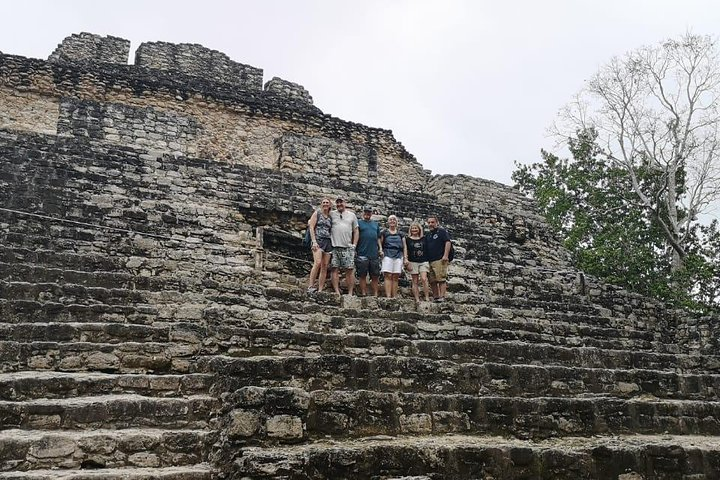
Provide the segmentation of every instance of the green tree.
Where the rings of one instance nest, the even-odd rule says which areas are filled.
[[[665,236],[665,243],[672,248],[672,271],[681,270],[687,260],[694,230],[699,218],[720,198],[720,53],[716,40],[706,36],[686,34],[676,40],[667,40],[656,45],[640,48],[612,59],[590,78],[576,97],[561,110],[554,131],[564,141],[575,136],[577,131],[592,128],[597,134],[596,143],[601,147],[604,158],[623,171],[635,196],[636,208],[645,210]],[[651,181],[647,181],[648,172],[652,172]]]
[[[512,177],[518,188],[535,199],[548,222],[564,240],[565,247],[573,253],[580,268],[589,273],[637,292],[660,298],[668,297],[667,285],[670,280],[670,260],[663,233],[644,210],[636,207],[636,195],[624,170],[606,160],[596,142],[597,134],[593,129],[580,131],[568,144],[573,159],[563,159],[542,150],[542,162],[529,165],[517,165]],[[646,184],[656,180],[650,172],[641,172],[638,178]]]
[[[597,143],[598,134],[592,129],[580,131],[569,142],[568,146],[572,157],[567,160],[542,150],[542,161],[529,165],[517,164],[512,178],[518,188],[536,200],[542,213],[575,257],[579,268],[604,280],[642,294],[696,310],[707,311],[720,308],[720,226],[716,220],[708,225],[696,224],[685,235],[687,239],[684,265],[682,269],[673,268],[675,249],[669,244],[664,227],[658,223],[656,212],[663,213],[663,200],[657,197],[652,209],[637,208],[638,199],[632,184],[634,180],[649,192],[655,189],[665,181],[661,172],[649,167],[636,169],[635,180],[629,178],[625,170],[607,158]],[[680,183],[678,188],[684,188],[683,176],[679,174]],[[681,208],[676,214],[681,218],[686,214]]]

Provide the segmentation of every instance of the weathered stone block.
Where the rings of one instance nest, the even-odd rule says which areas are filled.
[[[261,417],[259,413],[255,411],[239,410],[233,410],[230,414],[230,424],[228,428],[228,434],[232,437],[251,437],[257,433],[261,426]]]
[[[432,432],[432,417],[427,414],[412,414],[408,415],[400,415],[400,427],[402,433],[411,434],[428,434]]]
[[[266,430],[269,437],[287,441],[302,439],[304,434],[303,427],[303,423],[301,418],[288,415],[277,415],[267,419],[266,424]]]

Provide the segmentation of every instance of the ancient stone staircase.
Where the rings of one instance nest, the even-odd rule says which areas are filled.
[[[579,295],[558,291],[541,301],[541,280],[527,267],[527,298],[503,295],[507,288],[456,289],[448,303],[415,305],[412,301],[318,295],[308,299],[302,289],[260,277],[246,278],[246,282],[185,291],[162,289],[162,276],[145,280],[117,271],[117,265],[99,256],[30,251],[5,236],[0,265],[0,420],[0,478],[311,478],[388,478],[417,475],[435,478],[613,478],[633,472],[655,478],[718,478],[720,356],[697,354],[671,341],[672,332],[657,328],[656,319],[621,317]]]

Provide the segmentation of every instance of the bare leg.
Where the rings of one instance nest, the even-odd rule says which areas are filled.
[[[373,295],[376,297],[378,296],[379,285],[378,284],[378,278],[376,275],[375,277],[371,277],[371,287]]]
[[[444,298],[446,294],[447,285],[446,282],[439,282],[438,287],[438,291],[440,298]]]
[[[384,285],[385,295],[387,298],[391,298],[392,288],[392,274],[387,272],[384,275]]]
[[[351,297],[352,296],[354,292],[355,282],[354,269],[350,268],[346,270],[345,278],[346,280],[346,285],[348,289],[348,293]]]
[[[434,298],[438,298],[439,295],[438,290],[438,282],[434,281],[431,281],[431,285],[432,293]]]
[[[341,294],[339,287],[339,268],[333,268],[332,273],[332,283],[335,293],[340,294]]]
[[[359,288],[361,295],[365,296],[367,293],[367,275],[363,275],[365,276],[360,276],[359,281]]]
[[[318,284],[318,292],[322,292],[325,286],[326,280],[327,279],[328,265],[329,264],[331,255],[323,252],[322,257],[322,261],[321,263]]]
[[[314,262],[309,276],[307,285],[308,289],[314,286],[315,281],[321,268],[323,257],[322,259],[323,254],[321,249],[317,248],[317,249],[313,251],[313,258]]]
[[[418,283],[419,279],[419,275],[417,274],[412,274],[412,291],[416,302],[418,303],[420,302],[419,293]]]
[[[420,279],[423,284],[424,294],[426,303],[428,300],[429,302],[429,293],[427,273],[425,272],[421,272],[420,275]]]
[[[392,274],[392,298],[394,298],[397,296],[398,290],[399,278],[399,274]]]

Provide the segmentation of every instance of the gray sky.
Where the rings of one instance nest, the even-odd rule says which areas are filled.
[[[629,50],[689,31],[717,36],[720,29],[720,3],[709,1],[524,0],[520,1],[322,0],[206,1],[60,1],[5,1],[0,4],[0,52],[45,59],[65,36],[83,31],[131,39],[133,52],[141,42],[162,40],[177,43],[197,43],[226,53],[234,60],[265,69],[265,82],[275,75],[305,85],[322,111],[344,119],[393,130],[396,137],[426,167],[437,173],[464,173],[509,184],[514,160],[526,163],[538,161],[540,148],[553,149],[553,141],[545,135],[557,112],[604,62]]]

